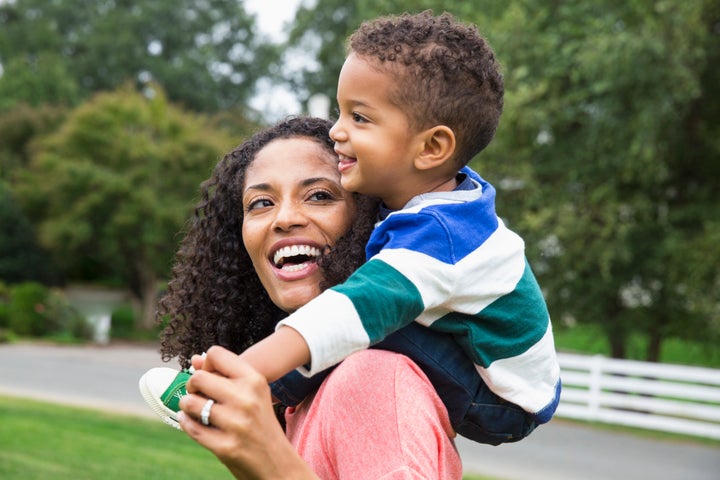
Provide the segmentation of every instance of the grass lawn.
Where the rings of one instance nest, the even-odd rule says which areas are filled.
[[[211,453],[198,445],[181,432],[173,429],[158,421],[129,416],[115,415],[97,411],[0,396],[0,480],[134,480],[233,479],[229,473]],[[490,480],[485,477],[469,476],[464,480]]]
[[[553,325],[553,333],[558,351],[572,352],[587,355],[599,354],[610,357],[610,348],[605,333],[596,325],[584,325],[571,328]],[[662,346],[660,362],[665,363],[677,364],[715,368],[720,368],[720,351],[715,344],[708,342],[704,343],[685,341],[670,337],[665,339]],[[637,335],[631,335],[627,342],[627,351],[628,359],[645,361],[646,357],[647,339]]]
[[[231,475],[211,453],[198,445],[185,435],[159,422],[141,418],[108,414],[100,412],[0,396],[0,478],[4,480],[80,480],[181,479],[196,480],[200,478],[215,479],[232,479]]]

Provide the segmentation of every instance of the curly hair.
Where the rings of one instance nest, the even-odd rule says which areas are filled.
[[[216,166],[210,178],[201,184],[201,195],[176,256],[167,293],[160,301],[156,319],[165,326],[161,334],[161,354],[164,361],[177,357],[182,368],[189,368],[191,355],[206,351],[211,345],[221,345],[238,354],[272,332],[276,323],[287,314],[273,304],[255,272],[241,236],[243,219],[242,192],[246,171],[260,150],[275,139],[305,137],[313,140],[334,154],[329,132],[332,122],[307,116],[287,119],[257,133],[226,155]],[[357,205],[355,219],[351,227],[319,261],[324,276],[323,289],[342,282],[365,261],[364,248],[377,216],[379,201],[354,193]]]
[[[364,23],[348,38],[347,51],[369,60],[380,71],[393,75],[397,85],[391,101],[407,112],[411,126],[420,130],[442,124],[452,129],[456,136],[457,145],[455,159],[461,165],[466,164],[489,144],[495,133],[504,105],[504,84],[499,64],[491,47],[474,26],[460,23],[449,12],[435,17],[429,10],[419,14],[381,17]]]

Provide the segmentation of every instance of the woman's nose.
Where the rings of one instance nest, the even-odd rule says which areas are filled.
[[[279,203],[276,208],[276,213],[273,222],[273,229],[279,231],[287,231],[297,227],[303,226],[307,224],[308,220],[300,203],[292,201],[285,201]]]

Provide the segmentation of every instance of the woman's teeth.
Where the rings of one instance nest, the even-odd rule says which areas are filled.
[[[273,256],[273,262],[277,268],[281,268],[285,270],[294,271],[302,269],[312,259],[318,257],[321,253],[319,249],[308,245],[294,245],[280,248]],[[286,264],[294,257],[311,257],[309,258],[298,258],[290,264]]]

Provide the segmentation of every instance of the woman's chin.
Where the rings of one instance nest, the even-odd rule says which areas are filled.
[[[278,307],[287,312],[293,312],[320,294],[319,284],[322,280],[318,266],[313,263],[308,268],[300,269],[275,269],[275,281],[270,285],[265,286],[273,301]]]
[[[291,291],[285,291],[279,296],[273,299],[274,302],[279,308],[288,313],[292,313],[319,295],[320,291],[316,283],[312,288],[302,289],[298,288]]]

